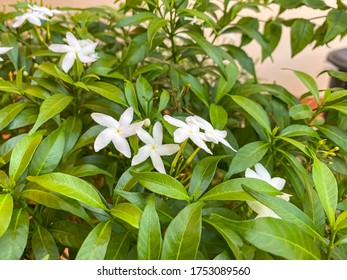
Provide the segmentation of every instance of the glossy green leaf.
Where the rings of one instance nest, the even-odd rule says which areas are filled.
[[[228,115],[224,107],[215,104],[211,104],[209,109],[209,113],[212,125],[215,129],[224,129],[225,125],[226,126],[228,119]]]
[[[31,243],[32,241],[32,246],[36,261],[37,260],[47,259],[52,260],[58,260],[60,259],[60,255],[58,249],[58,248],[53,237],[49,231],[45,228],[39,225],[38,225],[33,233]]]
[[[153,91],[152,87],[149,83],[144,77],[140,76],[137,80],[136,83],[136,91],[139,102],[141,106],[147,117],[148,117],[150,112],[153,101],[152,102],[153,95]]]
[[[0,194],[0,221],[1,219],[0,228],[0,237],[4,234],[8,227],[9,227],[12,215],[13,209],[13,199],[11,194]]]
[[[63,155],[65,143],[65,125],[62,125],[43,140],[38,147],[34,155],[29,168],[29,174],[35,176],[40,175],[51,172],[57,167]]]
[[[310,157],[313,157],[313,153],[307,146],[296,140],[291,138],[281,136],[277,136],[276,138],[284,141],[294,146],[304,153],[305,154]]]
[[[156,17],[153,13],[147,12],[142,12],[132,16],[126,17],[118,22],[117,25],[117,27],[125,27],[131,25],[137,25],[148,20],[150,20]]]
[[[266,133],[270,134],[271,132],[271,127],[269,119],[264,109],[257,103],[246,97],[237,95],[231,95],[232,100],[237,104],[251,116],[265,131]]]
[[[27,179],[28,180],[35,183],[48,190],[56,192],[68,197],[75,199],[89,206],[105,210],[109,209],[105,205],[101,199],[99,194],[95,188],[89,183],[83,180],[67,174],[59,173],[51,173],[40,176],[28,176]]]
[[[232,179],[219,184],[215,186],[201,197],[199,200],[201,201],[212,200],[222,200],[220,201],[229,200],[237,200],[241,201],[254,200],[254,198],[250,195],[243,189],[242,185],[246,185],[257,191],[271,195],[281,195],[282,193],[266,182],[262,180],[258,179],[250,178],[238,178],[236,179]]]
[[[193,201],[197,200],[205,191],[209,186],[211,182],[215,175],[216,169],[218,164],[221,159],[226,158],[226,156],[211,156],[204,158],[199,162],[194,168],[192,174],[189,187],[188,192],[190,196]]]
[[[53,191],[49,191],[33,184],[27,184],[22,192],[22,196],[35,202],[53,209],[62,210],[82,218],[83,219],[91,224],[92,220],[91,219],[84,209],[80,204],[80,203],[73,199],[64,196],[58,193]]]
[[[111,237],[105,257],[105,260],[124,260],[128,259],[128,255],[131,235],[130,232],[121,232],[123,233],[118,233],[116,234],[112,233]]]
[[[301,4],[302,0],[274,0],[274,2],[278,4],[282,7],[286,9],[290,9],[295,8],[299,6]]]
[[[152,195],[152,198],[148,200],[148,203],[143,212],[140,223],[137,245],[137,254],[139,260],[157,260],[160,258],[162,242],[161,229],[160,220],[159,222],[159,217],[156,211],[154,198]]]
[[[0,238],[0,260],[18,260],[21,258],[27,244],[27,240],[29,232],[29,218],[27,212],[22,208],[18,209],[14,209],[12,215],[11,221],[9,226],[4,234]]]
[[[125,93],[125,97],[129,106],[133,108],[135,113],[139,116],[141,116],[141,114],[139,111],[137,95],[133,84],[129,81],[125,81],[124,91]]]
[[[105,98],[118,104],[124,105],[126,106],[127,105],[124,94],[121,89],[114,85],[109,83],[103,82],[91,82],[86,85],[88,89],[96,93]]]
[[[19,69],[18,65],[19,57],[19,48],[17,38],[15,35],[9,32],[2,32],[1,37],[2,47],[12,47],[12,49],[6,53],[12,63],[16,71],[17,70]]]
[[[347,13],[345,10],[337,9],[333,9],[328,12],[326,19],[327,25],[327,29],[324,38],[323,43],[326,43],[330,41],[335,38],[335,37],[341,33],[345,32],[345,31],[347,27]]]
[[[239,149],[232,161],[229,167],[229,169],[226,175],[225,174],[225,178],[229,178],[233,175],[237,173],[241,172],[252,166],[261,160],[267,152],[270,146],[270,144],[266,142],[262,141],[258,141],[247,144]]]
[[[314,24],[309,21],[310,20],[300,18],[299,19],[295,19],[294,23],[292,24],[291,31],[291,45],[292,57],[293,57],[300,52],[309,44],[313,41],[314,37]]]
[[[211,220],[219,220],[227,222],[232,230],[233,230],[240,236],[248,242],[252,244],[259,249],[290,260],[309,260],[307,259],[320,260],[320,255],[319,249],[316,245],[313,238],[306,234],[293,224],[280,219],[270,218],[262,218],[239,222],[231,220],[215,214],[211,214]]]
[[[34,124],[37,118],[38,113],[38,109],[36,108],[28,108],[23,110],[11,121],[12,122],[8,125],[8,129],[11,130],[12,130],[25,127]]]
[[[190,199],[184,186],[178,181],[174,178],[168,175],[155,172],[138,172],[130,171],[134,178],[142,185],[149,190],[155,193],[179,200],[188,200]]]
[[[5,163],[8,163],[10,160],[12,153],[13,149],[19,141],[27,135],[28,134],[24,133],[13,137],[9,139],[4,143],[0,146],[0,155]]]
[[[81,119],[74,116],[70,116],[66,119],[65,138],[64,155],[65,155],[73,148],[77,141],[81,133],[82,129],[82,123]]]
[[[215,102],[216,104],[230,91],[237,80],[239,75],[239,71],[237,65],[234,63],[229,63],[225,68],[226,77],[225,79],[222,75],[218,81],[218,85],[216,93]]]
[[[44,100],[42,104],[41,105],[39,114],[36,122],[30,132],[31,133],[35,132],[41,125],[61,112],[72,102],[73,98],[72,96],[68,96],[64,94],[55,94],[50,97]]]
[[[312,174],[314,183],[321,202],[325,212],[328,218],[330,225],[335,225],[335,213],[337,206],[338,196],[338,192],[337,183],[335,178],[333,174],[327,166],[321,161],[316,158],[314,160]]]
[[[35,135],[26,136],[19,141],[13,149],[10,162],[9,169],[9,176],[13,182],[16,182],[24,172],[28,166],[34,154],[36,149],[40,143],[42,139],[42,135],[38,134],[33,134]]]
[[[227,47],[228,53],[230,53],[233,58],[241,65],[241,67],[255,77],[256,77],[254,62],[252,58],[242,49],[237,46],[229,45],[225,47]]]
[[[302,136],[306,136],[314,138],[319,139],[319,136],[317,132],[310,126],[302,125],[298,124],[294,124],[286,127],[281,131],[279,135],[285,137],[289,138]]]
[[[170,94],[165,90],[164,89],[160,95],[159,103],[157,112],[158,112],[159,115],[163,109],[164,110],[166,107],[170,100]]]
[[[202,212],[202,208],[204,204],[200,202],[196,202],[187,206],[180,211],[169,225],[165,233],[161,257],[162,260],[194,260],[196,257],[201,238],[202,222],[201,216]]]
[[[315,114],[314,113],[310,107],[308,105],[304,104],[299,104],[297,105],[296,105],[291,108],[290,107],[289,113],[290,117],[294,119],[295,120],[306,119],[311,117]]]
[[[293,72],[295,73],[295,74],[301,81],[311,93],[317,102],[318,104],[320,101],[320,96],[318,86],[315,80],[309,75],[303,72],[294,70]]]
[[[25,107],[26,105],[26,103],[17,102],[12,104],[11,104],[0,110],[0,131],[4,129]]]
[[[148,36],[149,47],[151,48],[152,46],[153,40],[158,32],[165,26],[168,24],[168,21],[163,18],[159,18],[155,17],[150,22],[148,26],[147,36]]]
[[[108,172],[107,171],[96,166],[92,164],[85,164],[81,165],[75,166],[74,167],[64,170],[64,172],[75,177],[79,177],[92,176],[96,175],[101,174],[112,177],[112,175]]]
[[[281,198],[272,196],[256,191],[244,185],[244,189],[250,194],[258,201],[262,204],[269,208],[285,221],[295,224],[300,229],[313,237],[325,242],[324,238],[319,234],[317,229],[313,221],[303,212],[293,204]]]
[[[180,72],[180,76],[185,84],[187,85],[185,86],[189,85],[189,88],[192,92],[201,102],[208,107],[209,106],[208,93],[207,91],[195,77],[187,73]]]
[[[196,18],[201,20],[212,28],[214,32],[218,32],[215,30],[219,28],[218,27],[211,17],[207,14],[199,11],[200,10],[196,10],[185,8],[179,8],[178,11],[180,17],[182,16],[186,18],[187,20],[190,18]]]
[[[327,7],[324,1],[322,0],[303,0],[303,3],[308,6],[315,9],[325,9]]]
[[[111,236],[112,225],[112,221],[110,220],[105,222],[100,223],[89,233],[87,237],[84,241],[76,256],[76,260],[103,260],[106,254],[107,249]]]
[[[111,215],[114,217],[126,222],[135,228],[139,229],[142,214],[142,210],[136,206],[130,203],[125,202],[115,205],[111,210]]]
[[[264,60],[271,55],[278,45],[279,44],[282,33],[282,26],[280,21],[278,20],[270,20],[265,23],[264,30],[264,38],[268,44],[268,47],[264,49],[263,47],[262,50],[262,60]]]
[[[347,152],[347,140],[346,142],[347,136],[347,132],[334,126],[330,125],[324,125],[322,126],[318,126],[319,131],[321,132],[328,138],[332,141],[338,146],[342,149]]]

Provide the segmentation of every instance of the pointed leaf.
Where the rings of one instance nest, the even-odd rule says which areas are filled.
[[[220,78],[218,82],[217,93],[216,91],[215,103],[218,103],[222,98],[224,96],[230,91],[237,80],[239,75],[239,71],[237,65],[234,63],[229,63],[225,68],[226,77],[225,79],[222,75]]]
[[[134,227],[138,229],[139,227],[142,214],[142,210],[136,206],[130,203],[125,202],[115,205],[111,210],[111,215],[116,218],[118,218],[124,221]]]
[[[33,250],[36,260],[48,259],[51,260],[58,260],[60,259],[60,255],[58,249],[58,248],[53,237],[49,231],[43,227],[39,225],[38,225],[33,233],[31,243],[32,241],[32,246]]]
[[[11,221],[12,214],[13,208],[13,199],[11,194],[0,194],[0,221],[1,219],[0,228],[0,237],[3,235],[9,226]]]
[[[323,134],[337,145],[343,150],[346,152],[347,152],[347,140],[346,142],[347,136],[347,132],[344,130],[338,128],[338,127],[330,125],[325,125],[323,126],[318,126],[319,131],[323,133]]]
[[[325,34],[323,42],[324,44],[327,43],[332,40],[338,35],[344,32],[347,28],[347,13],[345,10],[337,9],[331,9],[328,14],[326,18],[327,26],[326,34]]]
[[[224,107],[215,104],[211,104],[209,109],[209,113],[211,121],[212,126],[217,129],[224,129],[225,125],[226,126],[228,119],[228,115]]]
[[[315,80],[309,75],[303,72],[299,71],[294,71],[293,69],[293,71],[295,74],[307,88],[311,93],[317,102],[318,103],[319,103],[320,97],[318,86]]]
[[[26,105],[26,103],[18,102],[11,104],[0,110],[0,131],[4,129],[25,107]]]
[[[301,19],[295,19],[294,23],[292,24],[291,31],[291,45],[292,57],[293,57],[300,52],[309,44],[313,41],[314,37],[314,24],[309,21],[309,20],[299,18]]]
[[[114,85],[109,83],[103,82],[91,82],[86,85],[88,89],[96,93],[105,98],[118,104],[124,105],[126,106],[127,105],[124,94],[121,89]]]
[[[201,202],[197,202],[187,206],[181,210],[169,225],[165,233],[162,252],[161,257],[162,260],[194,260],[196,257],[201,238],[202,222],[201,216],[202,212],[202,208],[204,204]]]

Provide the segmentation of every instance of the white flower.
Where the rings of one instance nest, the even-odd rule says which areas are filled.
[[[0,54],[5,54],[6,53],[14,47],[0,47]],[[0,56],[0,61],[4,61],[3,60]]]
[[[33,5],[33,6],[29,4],[28,7],[33,11],[38,12],[42,14],[50,17],[54,16],[54,14],[60,14],[64,12],[55,9],[51,10],[45,7],[37,6],[38,5]]]
[[[126,109],[120,117],[119,122],[110,116],[100,113],[92,113],[91,116],[95,122],[107,128],[101,132],[97,137],[94,144],[94,148],[96,152],[97,152],[105,147],[112,141],[116,149],[124,155],[129,158],[131,157],[131,153],[129,144],[126,139],[128,137],[136,134],[136,130],[140,129],[145,121],[143,121],[131,124],[133,117],[133,108],[129,107],[130,108]]]
[[[97,54],[95,53],[95,49],[97,44],[89,40],[77,40],[75,36],[70,32],[66,32],[66,38],[68,45],[64,44],[53,44],[48,47],[54,52],[63,53],[67,53],[63,59],[62,63],[62,67],[65,72],[69,71],[73,65],[77,57],[79,58],[81,62],[86,63],[91,63],[97,60]]]
[[[238,152],[224,139],[227,135],[227,131],[214,129],[212,125],[201,117],[194,115],[196,116],[192,116],[192,119],[196,124],[199,128],[203,129],[206,137],[207,141],[217,144],[220,142],[231,149],[235,152]]]
[[[41,20],[44,20],[49,21],[49,17],[48,19],[43,13],[31,10],[27,11],[29,12],[22,14],[24,15],[16,16],[14,19],[15,21],[12,26],[13,28],[17,28],[22,25],[25,21],[29,21],[30,23],[35,25],[37,26],[41,26]]]
[[[206,137],[204,133],[200,132],[199,128],[196,124],[192,119],[192,117],[187,117],[185,122],[182,121],[174,118],[168,115],[165,115],[164,118],[167,122],[179,128],[175,130],[174,135],[174,141],[177,143],[181,143],[187,139],[191,139],[196,145],[206,151],[207,153],[212,154],[212,153],[205,143],[204,141],[207,141]]]
[[[171,155],[175,153],[179,150],[179,145],[175,144],[162,144],[163,136],[163,128],[160,122],[155,122],[153,129],[153,138],[144,130],[140,128],[137,132],[138,137],[147,145],[140,148],[138,154],[133,157],[132,162],[132,166],[140,163],[144,161],[149,157],[150,157],[154,167],[158,172],[162,173],[166,173],[163,162],[161,156]]]
[[[262,164],[258,163],[256,164],[255,165],[255,171],[251,169],[247,168],[245,175],[246,178],[254,178],[262,180],[268,183],[278,190],[282,190],[285,184],[285,180],[283,178],[277,177],[271,178],[270,174],[269,173]],[[260,217],[268,217],[281,218],[276,214],[270,209],[264,205],[257,201],[246,201],[248,205],[252,210],[258,214],[257,218]],[[290,196],[291,195],[284,193],[281,195],[276,196],[289,202]]]

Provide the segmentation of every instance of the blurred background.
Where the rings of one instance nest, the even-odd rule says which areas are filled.
[[[290,35],[288,29],[284,29],[282,38],[279,45],[272,56],[273,60],[267,58],[262,64],[260,60],[261,54],[260,47],[255,43],[249,45],[246,49],[249,55],[253,58],[256,63],[256,68],[258,75],[259,81],[267,83],[274,82],[283,86],[295,95],[299,96],[307,91],[306,89],[291,71],[285,69],[292,69],[306,72],[315,78],[323,71],[329,69],[334,69],[335,67],[327,61],[328,54],[332,51],[347,47],[347,38],[340,40],[340,38],[330,42],[328,46],[320,47],[313,49],[312,44],[293,58],[291,57],[290,44]],[[44,4],[53,8],[66,6],[83,8],[85,7],[103,5],[114,6],[114,0],[43,0]],[[315,18],[315,22],[319,23],[319,17],[324,13],[321,11],[314,10],[303,7],[285,12],[285,16],[289,18],[296,17],[300,17],[308,19]],[[329,76],[326,74],[322,74],[317,79],[320,89],[326,88],[329,84]],[[272,12],[269,10],[265,10],[260,14],[253,14],[250,12],[249,16],[255,16],[263,18],[269,18]],[[324,0],[327,4],[332,6],[336,5],[336,0]],[[2,4],[12,4],[17,2],[17,0],[5,0]]]

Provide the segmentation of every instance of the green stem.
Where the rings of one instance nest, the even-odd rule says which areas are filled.
[[[200,150],[202,148],[198,147],[197,148],[191,155],[187,160],[183,166],[184,167],[179,166],[177,169],[177,175],[185,169],[192,161],[196,155]]]
[[[329,261],[331,258],[332,252],[334,248],[334,245],[337,232],[335,228],[333,229],[332,230],[330,242],[328,247],[327,258]]]
[[[181,145],[180,149],[176,155],[173,162],[172,162],[170,171],[170,175],[171,175],[175,172],[178,161],[188,141],[188,139],[186,139]]]

